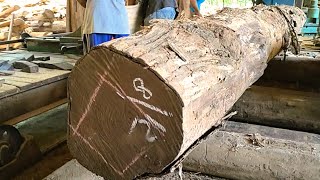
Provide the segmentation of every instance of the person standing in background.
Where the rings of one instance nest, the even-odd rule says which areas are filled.
[[[82,28],[84,47],[84,52],[88,53],[91,48],[105,42],[118,38],[128,36],[130,33],[128,17],[127,11],[125,5],[125,0],[87,0],[86,5],[85,13]]]
[[[192,12],[196,15],[202,17],[202,13],[201,15],[200,10],[201,4],[206,0],[190,0],[190,4],[192,8],[191,7],[191,12]]]
[[[147,0],[147,6],[146,17],[144,21],[144,25],[146,26],[150,25],[150,20],[155,19],[175,19],[176,15],[176,12],[177,4],[176,0]]]

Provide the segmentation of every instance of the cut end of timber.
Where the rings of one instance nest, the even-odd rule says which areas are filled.
[[[182,125],[182,104],[179,96],[151,70],[140,63],[134,62],[123,56],[111,51],[101,45],[93,50],[81,60],[73,70],[69,79],[68,90],[70,102],[69,117],[69,127],[68,144],[71,152],[82,165],[100,175],[112,179],[132,179],[139,175],[146,173],[159,173],[176,158],[183,140]]]

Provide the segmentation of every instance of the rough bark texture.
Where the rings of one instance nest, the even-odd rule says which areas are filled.
[[[108,179],[130,179],[145,173],[159,173],[168,168],[177,160],[204,134],[213,127],[218,126],[228,111],[248,87],[260,77],[267,65],[267,61],[273,57],[283,48],[288,46],[291,38],[287,21],[276,7],[257,6],[251,9],[225,9],[214,16],[189,20],[171,21],[160,21],[149,28],[143,30],[130,37],[116,40],[102,45],[96,48],[79,61],[73,70],[69,79],[69,97],[70,101],[68,142],[71,152],[80,163],[90,170]],[[289,20],[293,22],[299,30],[304,23],[305,15],[299,8],[281,6],[282,11]]]
[[[269,87],[253,86],[245,92],[232,108],[232,110],[239,112],[233,117],[237,121],[245,122],[255,124],[267,125],[268,126],[290,129],[320,134],[320,95],[319,93],[307,92],[277,88]]]
[[[320,150],[320,135],[276,128],[228,121],[222,128],[212,134],[190,154],[183,163],[185,169],[230,179],[262,180],[297,179],[319,180],[320,176]]]

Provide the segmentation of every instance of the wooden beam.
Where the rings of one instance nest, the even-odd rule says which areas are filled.
[[[276,179],[320,179],[320,135],[263,126],[253,125],[228,121],[222,128],[212,134],[203,142],[184,160],[183,165],[184,169],[192,171],[199,172],[229,179],[259,179],[263,180]]]
[[[253,86],[245,92],[231,110],[239,112],[233,117],[238,121],[265,125],[289,129],[298,130],[316,133],[320,133],[320,94],[318,93],[299,91],[268,87],[257,86]]]
[[[50,110],[63,104],[67,103],[67,98],[65,98],[57,101],[34,110],[21,115],[12,119],[6,121],[1,124],[3,124],[14,125],[25,120],[38,115]]]
[[[25,117],[30,115],[24,115],[24,114],[38,109],[42,107],[66,98],[67,94],[67,79],[62,79],[62,80],[55,82],[49,84],[25,91],[9,96],[0,99],[0,112],[1,116],[0,123],[4,123],[6,121],[11,120],[8,123],[12,124],[24,119]]]

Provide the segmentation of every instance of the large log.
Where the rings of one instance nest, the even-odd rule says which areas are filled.
[[[309,92],[269,87],[253,86],[245,92],[233,107],[232,110],[238,112],[233,118],[237,121],[283,128],[316,133],[320,134],[320,93]]]
[[[69,112],[69,124],[68,143],[70,151],[79,162],[91,171],[108,179],[131,179],[145,173],[160,173],[173,167],[184,155],[197,140],[222,122],[225,115],[248,87],[262,75],[268,61],[291,43],[294,37],[288,22],[293,22],[297,32],[303,26],[305,19],[304,12],[297,8],[285,6],[276,7],[258,6],[251,9],[224,9],[216,15],[205,18],[185,19],[177,21],[162,20],[148,28],[143,30],[130,37],[112,41],[95,48],[78,62],[72,72],[68,82]]]
[[[13,26],[23,26],[25,23],[23,19],[17,18],[18,19],[14,19]],[[7,21],[1,22],[0,23],[0,28],[5,27],[11,26],[10,25],[10,20]]]
[[[213,133],[201,144],[183,161],[183,166],[186,170],[198,172],[231,179],[236,179],[251,180],[255,179],[264,180],[289,179],[301,179],[316,180],[320,179],[320,135],[316,134],[302,132],[263,126],[228,121],[222,128]]]

